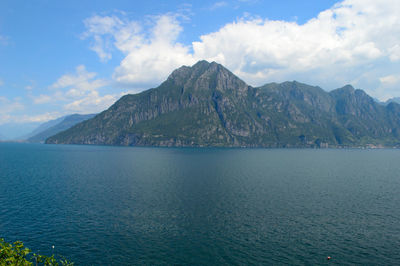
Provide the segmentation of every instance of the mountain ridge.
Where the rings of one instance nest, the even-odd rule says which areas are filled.
[[[400,118],[399,108],[394,102],[390,107],[380,105],[362,90],[355,89],[350,85],[328,92],[317,86],[312,86],[298,82],[269,83],[259,87],[251,87],[223,66],[215,62],[199,61],[191,67],[183,66],[173,71],[167,79],[160,86],[136,94],[123,96],[110,107],[93,118],[78,124],[67,130],[47,139],[45,143],[157,146],[202,146],[251,147],[299,147],[383,146],[399,146]]]
[[[78,114],[71,114],[54,119],[40,125],[25,138],[27,142],[33,143],[37,143],[44,142],[47,138],[52,136],[60,132],[68,129],[76,124],[91,118],[95,116],[95,114],[88,114],[84,115]]]
[[[66,116],[62,116],[55,119],[51,120],[50,120],[41,124],[32,131],[29,133],[21,137],[21,139],[27,140],[44,131],[56,125],[64,120]]]

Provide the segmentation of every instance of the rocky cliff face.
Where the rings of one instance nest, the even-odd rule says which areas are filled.
[[[399,145],[399,137],[400,105],[392,103],[386,106],[381,106],[361,90],[355,90],[349,85],[329,93],[319,88],[297,82],[271,83],[258,88],[249,86],[220,64],[201,61],[190,67],[184,66],[176,70],[159,87],[137,94],[124,96],[108,109],[95,117],[47,139],[47,143],[127,145],[178,146],[236,146],[259,147],[279,147],[352,146],[372,144],[377,145]]]

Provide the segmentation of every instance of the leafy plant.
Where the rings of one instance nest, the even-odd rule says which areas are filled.
[[[0,266],[10,265],[25,266],[36,265],[67,266],[71,266],[74,264],[66,260],[57,260],[53,255],[50,257],[34,253],[32,253],[30,249],[25,247],[21,241],[17,241],[12,244],[5,242],[6,241],[0,237]]]

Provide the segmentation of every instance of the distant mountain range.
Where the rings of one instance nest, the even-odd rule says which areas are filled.
[[[51,120],[42,124],[41,124],[31,132],[19,138],[26,140],[33,137],[34,136],[56,125],[64,120],[66,116],[63,116],[56,119],[52,120]]]
[[[28,135],[23,138],[28,142],[37,143],[44,142],[47,138],[65,130],[66,130],[79,123],[94,117],[96,114],[90,114],[84,115],[74,114],[72,115],[64,116],[47,122],[42,124]]]
[[[204,146],[243,147],[348,147],[400,146],[400,105],[394,102],[383,105],[378,103],[364,92],[349,85],[326,93],[322,88],[296,82],[272,83],[259,87],[251,87],[224,67],[214,62],[201,61],[190,67],[184,66],[174,71],[159,87],[137,94],[123,96],[107,110],[90,119],[76,125],[47,139],[46,143],[67,144],[135,145],[142,146]]]
[[[400,104],[400,97],[396,97],[389,99],[385,102],[384,102],[386,105],[392,103],[393,102],[399,104]]]

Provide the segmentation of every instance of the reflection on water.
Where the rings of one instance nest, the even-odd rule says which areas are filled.
[[[326,264],[327,256],[331,256],[330,264],[397,264],[400,258],[398,251],[400,243],[400,211],[397,206],[400,201],[400,150],[312,150],[258,149],[181,149],[19,144],[3,144],[0,148],[0,236],[9,241],[21,240],[34,251],[52,255],[51,245],[55,245],[55,253],[64,255],[78,265],[169,264]]]

